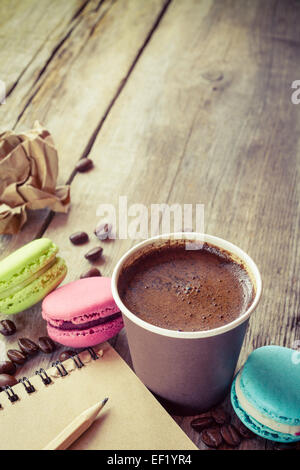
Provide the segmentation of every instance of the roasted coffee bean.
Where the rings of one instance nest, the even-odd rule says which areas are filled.
[[[13,335],[16,331],[16,327],[13,321],[9,320],[4,320],[0,321],[0,333],[5,336],[9,336]]]
[[[255,436],[255,434],[249,429],[239,420],[236,424],[235,426],[241,436],[246,439],[254,438]]]
[[[91,159],[87,158],[82,158],[76,165],[75,169],[79,172],[85,172],[93,168],[93,162]]]
[[[38,339],[38,345],[41,351],[47,354],[48,354],[52,353],[55,349],[56,347],[54,342],[51,338],[47,336],[43,336]]]
[[[203,443],[209,447],[216,448],[220,446],[222,444],[223,440],[220,430],[220,428],[216,426],[210,428],[208,428],[202,431],[200,435],[200,437]]]
[[[92,268],[86,272],[81,274],[80,276],[81,280],[83,278],[93,277],[97,277],[101,276],[101,273],[99,269],[95,267],[93,268]]]
[[[214,420],[217,424],[225,424],[230,422],[230,414],[225,411],[222,407],[220,407],[213,409],[211,412],[211,414]]]
[[[66,350],[62,352],[61,352],[59,356],[59,359],[62,363],[65,360],[70,358],[74,356],[75,354],[76,356],[76,352],[72,350]]]
[[[39,346],[31,340],[28,338],[19,338],[18,343],[21,350],[24,353],[31,356],[31,355],[35,355],[39,350]]]
[[[95,261],[102,255],[103,249],[102,247],[95,247],[90,250],[84,255],[87,260],[91,261]]]
[[[82,231],[78,231],[69,236],[70,241],[75,245],[79,245],[85,243],[89,240],[88,234],[87,233]]]
[[[8,374],[2,373],[4,374],[0,374],[0,391],[4,390],[5,386],[12,386],[17,384],[18,383],[17,379],[13,376]]]
[[[14,375],[16,371],[16,365],[11,361],[0,361],[0,374],[3,374]]]
[[[14,349],[11,349],[7,351],[7,355],[9,359],[13,362],[18,365],[22,365],[26,362],[27,358],[26,354],[18,350]]]
[[[98,239],[103,240],[108,239],[112,231],[112,224],[106,223],[103,224],[99,224],[94,231],[94,232]]]
[[[240,444],[241,440],[240,436],[238,432],[234,426],[230,424],[224,424],[223,426],[222,424],[220,431],[223,438],[226,443],[230,446],[236,447]]]
[[[192,428],[199,432],[211,426],[214,422],[210,412],[208,412],[200,415],[192,421],[191,420],[191,424]]]

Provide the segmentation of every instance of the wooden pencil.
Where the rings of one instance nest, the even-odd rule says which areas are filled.
[[[105,398],[102,402],[99,402],[94,405],[81,413],[52,440],[42,449],[44,450],[62,450],[66,449],[88,429],[97,417],[99,413],[107,402],[109,398]]]

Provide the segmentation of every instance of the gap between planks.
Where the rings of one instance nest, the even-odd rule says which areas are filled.
[[[26,64],[24,68],[16,78],[13,84],[9,88],[6,93],[6,99],[11,95],[18,85],[20,81],[30,66],[38,55],[44,46],[44,42],[35,53],[30,61]],[[57,51],[57,50],[65,41],[76,27],[80,21],[80,19],[76,24],[71,27],[66,34],[60,41],[58,46],[54,48],[52,53],[46,64],[50,61]],[[71,18],[70,23],[71,24],[79,17],[86,7],[90,0],[86,0],[83,5],[81,5]],[[38,77],[31,86],[31,90],[32,89],[41,75],[41,72]],[[18,118],[13,128],[14,130],[18,122],[22,115],[18,116]],[[105,0],[100,0],[100,5],[103,1]],[[44,70],[46,65],[41,69]]]
[[[72,18],[71,22],[71,27],[66,33],[55,47],[49,57],[46,61],[44,65],[41,69],[37,77],[34,81],[29,92],[36,86],[46,71],[49,65],[53,60],[66,42],[71,35],[76,29],[80,24],[83,19],[80,15],[85,9],[90,0],[87,0],[77,11]],[[30,104],[40,90],[40,86],[37,86],[25,104],[22,110],[19,114],[13,127],[15,129]],[[109,7],[105,10],[100,17],[100,22],[107,13],[116,0],[113,0]],[[104,0],[100,0],[94,11],[98,11],[102,4],[103,4]],[[21,74],[18,80],[19,81],[22,76],[32,61],[31,61]],[[72,24],[74,20],[77,20],[73,26]]]
[[[108,116],[116,101],[122,92],[140,58],[147,46],[165,14],[172,1],[173,0],[166,0],[152,27],[146,37],[143,44],[138,51],[126,75],[120,84],[115,94],[108,105],[106,110],[103,115],[88,141],[88,142],[81,155],[80,160],[88,157],[91,151],[95,141],[99,134]],[[41,227],[34,239],[41,238],[49,226],[55,215],[55,211],[49,211],[45,218]],[[76,25],[65,35],[43,68],[38,78],[34,83],[32,87],[43,74],[53,58],[63,44],[70,35],[77,25]],[[39,90],[38,87],[27,102],[22,111],[19,115],[14,127],[15,128],[29,105]],[[76,175],[76,170],[74,169],[71,173],[65,184],[71,185]],[[98,9],[100,7],[104,0],[99,1]],[[108,12],[106,10],[101,18]],[[84,8],[85,7],[81,7],[81,12]]]

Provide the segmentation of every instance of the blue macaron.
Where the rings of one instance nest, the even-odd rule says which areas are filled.
[[[288,348],[277,346],[264,346],[253,351],[242,368],[234,379],[231,390],[231,401],[234,409],[240,420],[252,431],[263,438],[284,443],[300,441],[300,353]]]

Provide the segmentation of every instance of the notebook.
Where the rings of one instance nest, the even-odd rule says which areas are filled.
[[[77,441],[72,444],[71,449],[92,449],[139,450],[143,449],[160,450],[193,450],[197,448],[137,377],[127,364],[107,342],[96,347],[85,350],[63,362],[56,361],[49,370],[39,369],[34,376],[0,393],[0,422],[1,430],[0,449],[42,449],[84,410],[108,396],[109,400],[94,423]]]

